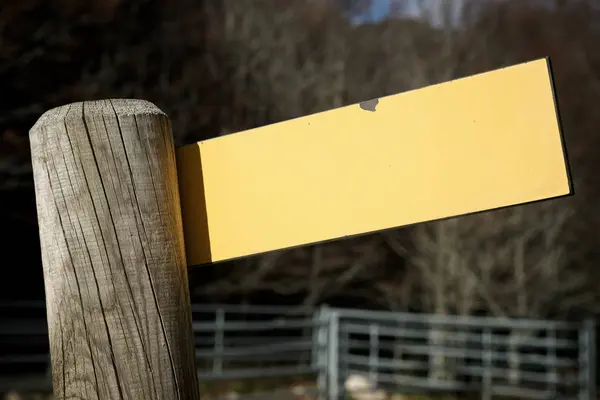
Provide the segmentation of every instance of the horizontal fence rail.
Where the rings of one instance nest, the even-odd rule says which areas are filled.
[[[316,382],[321,398],[334,399],[347,397],[358,389],[348,383],[358,376],[366,382],[362,390],[382,390],[389,393],[429,393],[462,395],[479,392],[484,400],[499,396],[534,399],[595,399],[596,370],[595,325],[593,321],[571,322],[478,317],[460,317],[347,309],[323,307],[316,309],[270,306],[192,305],[193,329],[196,343],[195,354],[199,377],[203,381],[236,380],[293,377],[305,377]],[[0,389],[50,389],[48,343],[44,303],[11,302],[0,305]]]

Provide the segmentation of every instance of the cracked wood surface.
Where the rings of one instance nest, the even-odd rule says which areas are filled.
[[[30,138],[45,286],[54,393],[57,399],[199,399],[195,362],[189,293],[172,132],[168,117],[151,103],[135,100],[104,100],[71,104],[51,110],[42,115],[30,132]]]

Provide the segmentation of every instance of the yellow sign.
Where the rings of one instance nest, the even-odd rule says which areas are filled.
[[[188,265],[208,263],[422,222],[568,195],[571,188],[558,118],[549,60],[542,59],[526,63],[274,124],[189,145],[178,149],[178,170]]]

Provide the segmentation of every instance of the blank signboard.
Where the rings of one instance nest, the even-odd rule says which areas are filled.
[[[178,171],[188,264],[192,265],[218,261],[443,218],[567,195],[572,192],[560,129],[549,60],[542,59],[416,90],[380,98],[197,143],[178,149]]]

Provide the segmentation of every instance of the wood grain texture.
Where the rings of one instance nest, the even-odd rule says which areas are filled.
[[[199,399],[186,264],[174,151],[170,122],[167,116],[151,103],[135,100],[105,100],[72,104],[47,111],[30,130],[30,137],[45,285],[54,392],[56,399]]]

